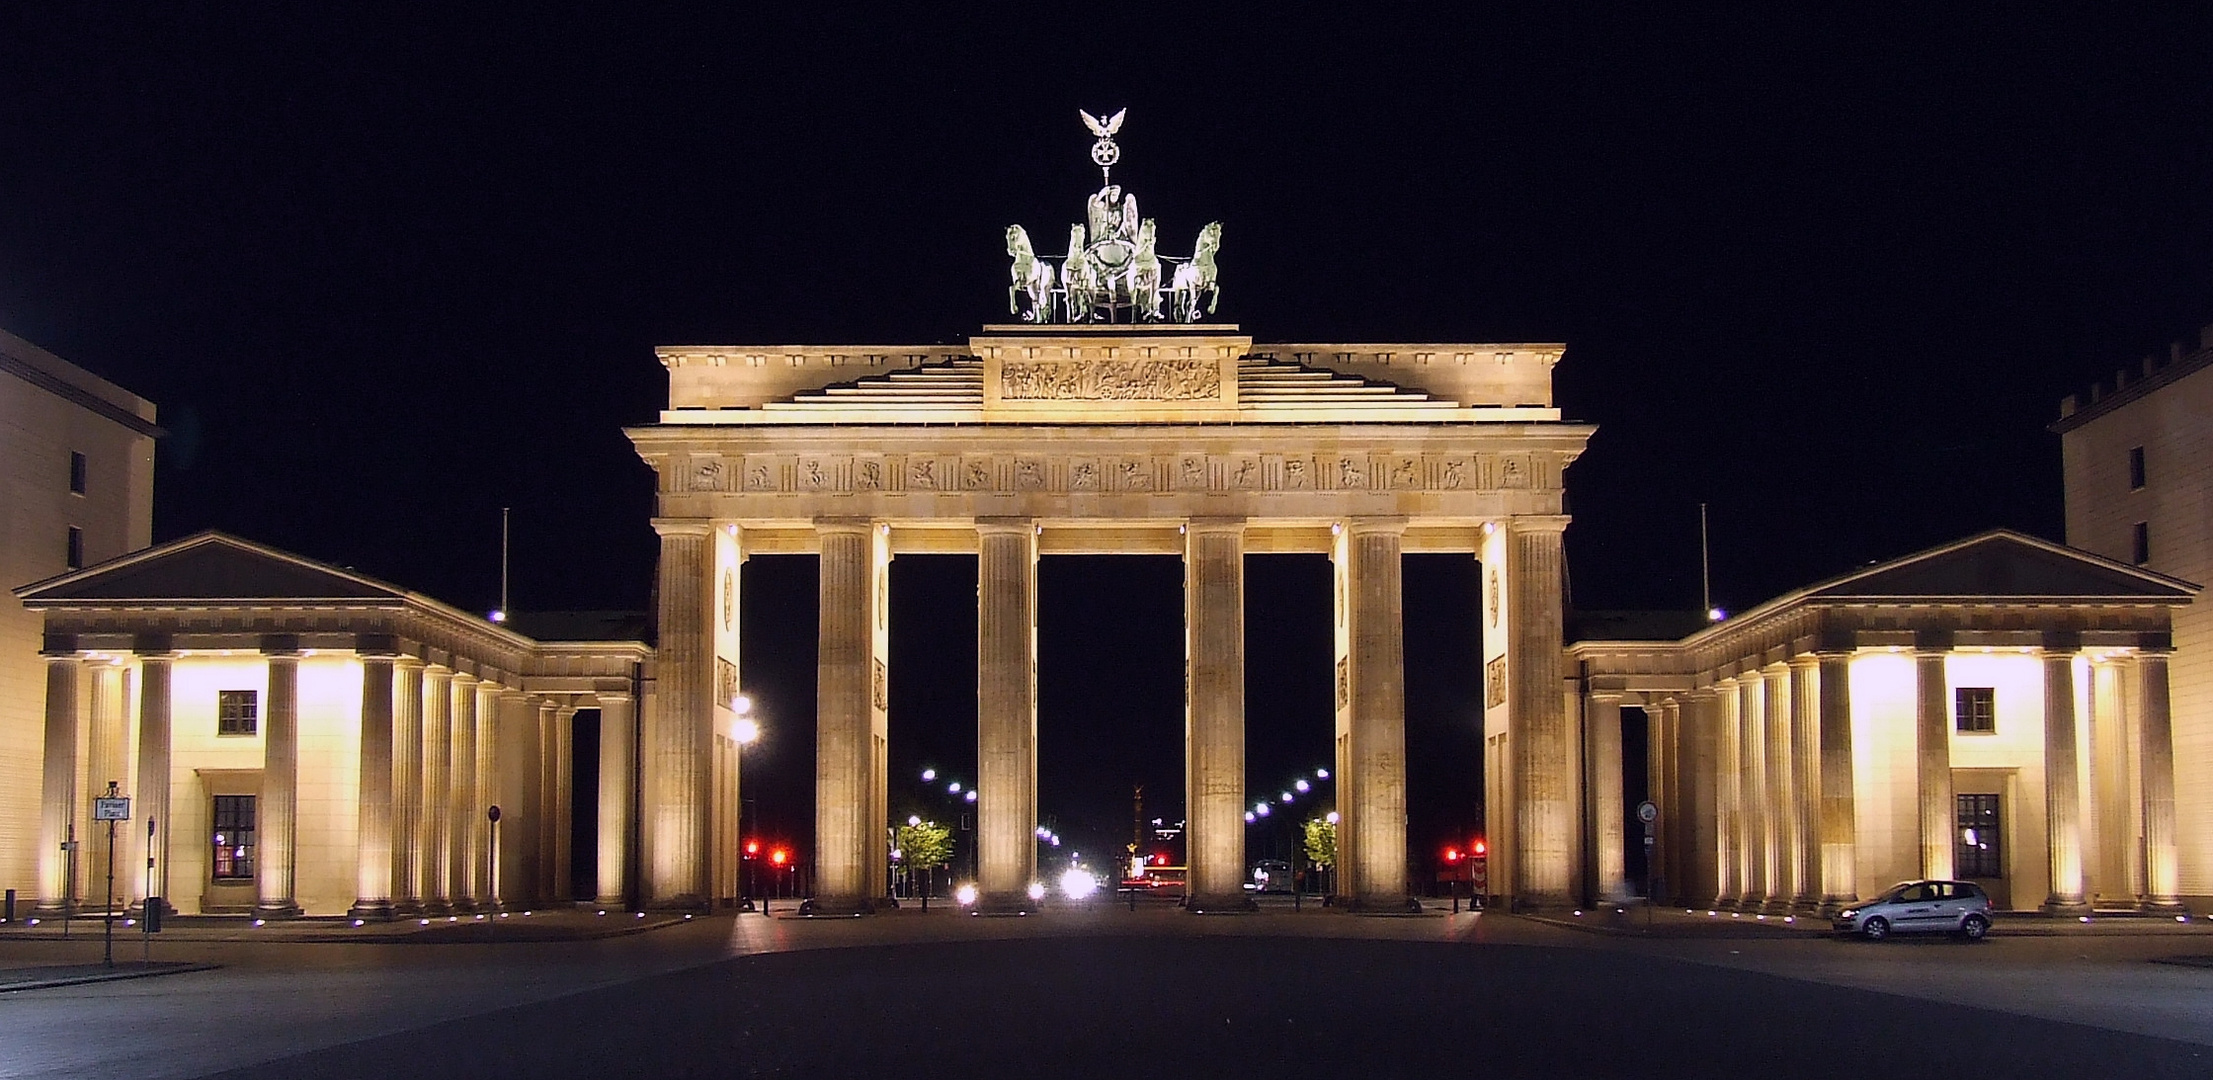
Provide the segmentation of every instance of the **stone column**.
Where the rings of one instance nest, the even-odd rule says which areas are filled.
[[[507,688],[500,693],[497,728],[497,797],[493,800],[504,809],[498,826],[496,891],[501,904],[511,907],[532,907],[539,899],[540,796],[542,757],[539,744],[541,721],[539,703],[518,689]]]
[[[444,848],[448,861],[448,902],[453,912],[470,913],[478,910],[477,904],[485,895],[477,884],[477,873],[486,855],[477,839],[476,826],[483,809],[477,782],[477,746],[479,678],[474,674],[456,671],[451,678],[451,749],[447,804],[443,809],[449,839]]]
[[[2048,913],[2062,915],[2085,915],[2090,909],[2085,897],[2074,675],[2074,658],[2080,647],[2080,633],[2046,632],[2043,643],[2044,691],[2044,764],[2050,892],[2043,906]]]
[[[1683,731],[1684,757],[1679,785],[1684,797],[1679,835],[1683,835],[1684,876],[1683,901],[1717,904],[1726,890],[1728,870],[1721,857],[1723,830],[1719,803],[1718,774],[1721,770],[1718,697],[1711,688],[1696,690],[1680,702],[1680,714]]]
[[[599,750],[599,805],[597,825],[597,872],[596,903],[616,908],[624,904],[629,894],[628,840],[632,833],[635,722],[633,716],[634,699],[626,694],[599,693],[600,715]]]
[[[109,782],[127,783],[128,747],[122,668],[113,662],[97,661],[89,664],[89,702],[86,779],[92,791],[80,795],[80,800],[106,792]],[[81,895],[90,903],[103,904],[107,901],[105,878],[109,851],[109,830],[105,824],[87,822],[88,827],[81,835],[79,872],[82,876]],[[117,899],[127,897],[129,878],[129,824],[117,826],[119,877]]]
[[[1507,521],[1506,572],[1510,579],[1508,727],[1517,803],[1514,814],[1516,832],[1513,889],[1517,906],[1534,907],[1565,904],[1571,898],[1576,868],[1575,773],[1568,754],[1571,741],[1563,685],[1564,534],[1568,516],[1514,516]],[[1398,855],[1403,864],[1403,830]]]
[[[1621,738],[1621,698],[1617,693],[1593,692],[1585,697],[1587,781],[1591,819],[1588,829],[1593,847],[1596,877],[1592,885],[1595,901],[1621,901],[1631,896],[1626,874],[1625,843],[1626,819],[1623,790],[1623,766]],[[1648,753],[1655,753],[1657,745],[1648,744]]]
[[[1679,699],[1647,701],[1648,746],[1657,746],[1656,767],[1648,769],[1648,786],[1660,814],[1654,828],[1655,848],[1648,852],[1647,877],[1659,877],[1657,890],[1648,879],[1646,887],[1654,902],[1668,901],[1681,894],[1684,884],[1689,880],[1683,858],[1689,833],[1681,816],[1688,802],[1681,789],[1684,742]]]
[[[347,914],[356,919],[388,919],[393,916],[392,889],[395,861],[394,828],[394,764],[395,660],[392,655],[369,652],[374,646],[360,645],[363,675],[360,711],[360,772],[357,811],[357,898]]]
[[[1768,893],[1766,907],[1773,911],[1788,912],[1798,893],[1796,874],[1798,868],[1796,804],[1797,793],[1792,784],[1797,759],[1791,710],[1794,699],[1787,665],[1776,662],[1763,670],[1763,714],[1766,730],[1766,834]]]
[[[2145,907],[2160,910],[2180,909],[2176,830],[2175,781],[2167,635],[2161,634],[2157,643],[2140,646],[2137,661],[2140,708],[2139,728],[2144,841]]]
[[[992,910],[1025,910],[1032,906],[1026,890],[1035,877],[1036,689],[1036,527],[1029,518],[978,518],[979,547],[978,844],[981,905]]]
[[[500,719],[507,690],[487,676],[476,688],[474,756],[476,765],[469,781],[470,804],[465,812],[469,823],[470,892],[478,912],[494,911],[500,907],[500,895],[493,885],[494,871],[498,863],[492,845],[493,824],[489,821],[488,811],[501,797],[500,780],[502,765],[499,741]]]
[[[1716,902],[1734,904],[1745,896],[1745,856],[1742,846],[1742,720],[1736,679],[1732,678],[1717,681],[1708,705],[1715,731],[1714,784],[1716,795]]]
[[[1947,700],[1946,658],[1952,643],[1949,631],[1916,631],[1916,743],[1922,874],[1928,878],[1952,878],[1956,811],[1950,764],[1950,704]]]
[[[1818,870],[1823,912],[1832,914],[1856,901],[1856,803],[1849,673],[1851,654],[1849,648],[1826,648],[1817,654],[1818,731],[1820,800]]]
[[[47,642],[40,843],[38,912],[58,917],[76,898],[76,883],[72,870],[74,859],[68,845],[77,840],[79,697],[81,661],[77,658],[74,640],[50,637]]]
[[[1407,872],[1403,604],[1401,559],[1406,521],[1402,518],[1354,518],[1344,524],[1335,544],[1336,570],[1345,606],[1343,714],[1345,761],[1338,776],[1340,890],[1354,910],[1403,911],[1409,907]],[[1564,715],[1556,681],[1552,701],[1555,715]],[[1560,870],[1573,869],[1563,859]]]
[[[167,639],[142,638],[138,643],[140,667],[140,716],[133,835],[146,841],[142,855],[146,860],[131,877],[132,895],[163,898],[163,910],[173,912],[166,883],[169,866],[168,840],[172,823],[171,791],[172,737],[172,657]]]
[[[571,760],[575,707],[571,703],[547,700],[540,704],[540,781],[537,789],[538,803],[539,902],[556,905],[573,901],[570,868],[571,843],[570,814],[573,798],[573,767]]]
[[[1803,655],[1790,659],[1789,670],[1792,765],[1789,785],[1794,831],[1792,849],[1795,856],[1793,906],[1800,911],[1818,910],[1823,890],[1821,871],[1821,752],[1819,737],[1818,659]]]
[[[1245,732],[1243,590],[1243,520],[1196,519],[1186,524],[1184,553],[1187,686],[1186,705],[1188,908],[1195,911],[1248,910],[1255,906],[1244,892],[1245,868]]]
[[[391,764],[392,806],[391,840],[392,852],[390,889],[392,915],[413,917],[421,914],[426,870],[426,854],[421,833],[424,818],[421,809],[424,796],[423,707],[424,662],[419,658],[401,655],[393,660]]]
[[[257,880],[256,915],[263,918],[286,918],[301,914],[295,899],[298,760],[298,644],[296,638],[276,637],[264,640],[268,682],[262,718],[264,759],[261,789],[256,802]]]
[[[853,914],[873,911],[871,838],[884,830],[886,823],[872,818],[873,724],[871,697],[873,650],[871,524],[865,520],[823,520],[815,523],[820,552],[818,633],[816,878],[810,910],[827,914]],[[988,780],[978,785],[987,793],[992,789]]]
[[[433,664],[424,670],[423,711],[423,761],[420,799],[415,808],[418,822],[415,842],[420,852],[417,892],[425,914],[442,916],[451,913],[454,881],[452,874],[454,828],[452,771],[453,731],[451,719],[453,699],[453,671],[448,667]]]
[[[889,570],[892,558],[889,525],[878,523],[870,531],[870,598],[871,652],[869,769],[870,819],[875,825],[869,832],[870,895],[887,904],[891,898],[888,757]],[[731,789],[734,808],[742,769],[743,744],[732,742]],[[734,857],[731,864],[731,896],[740,892],[742,863]],[[737,814],[731,814],[732,850],[734,856],[740,843]]]
[[[656,708],[646,721],[642,766],[645,804],[643,904],[660,909],[705,909],[711,902],[708,873],[714,719],[711,525],[699,521],[655,519],[662,545],[659,569],[659,631]]]
[[[1738,766],[1741,775],[1740,786],[1739,850],[1742,855],[1740,877],[1743,887],[1740,904],[1746,911],[1764,907],[1769,895],[1774,853],[1768,842],[1769,800],[1772,796],[1767,784],[1766,729],[1764,680],[1757,671],[1740,674],[1737,684],[1741,739]]]

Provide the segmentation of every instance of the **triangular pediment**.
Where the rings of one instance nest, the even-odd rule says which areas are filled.
[[[2198,589],[2193,584],[2009,530],[1995,530],[1858,571],[1808,589],[1805,597],[1816,600],[1882,599],[1893,600],[1968,598],[2051,598],[2188,602]]]
[[[178,602],[261,603],[321,600],[402,600],[405,591],[367,577],[211,530],[18,589],[18,596],[30,606],[79,602]]]

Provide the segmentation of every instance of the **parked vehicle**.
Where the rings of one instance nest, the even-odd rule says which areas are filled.
[[[1983,889],[1970,881],[1918,880],[1899,883],[1875,898],[1841,911],[1832,922],[1835,931],[1877,941],[1897,933],[1950,933],[1970,941],[1979,941],[1987,934],[1992,922],[1990,899]]]

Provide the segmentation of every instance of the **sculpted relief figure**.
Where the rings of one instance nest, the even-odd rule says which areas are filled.
[[[1052,301],[1056,275],[1051,265],[1037,256],[1025,229],[1018,224],[1007,227],[1007,252],[1011,259],[1009,297],[1009,314],[1021,316],[1024,322],[1047,323],[1052,319]],[[1026,295],[1029,300],[1026,311],[1021,304],[1021,298]]]
[[[1201,294],[1207,295],[1206,314],[1213,314],[1218,305],[1219,291],[1216,257],[1219,247],[1222,226],[1220,222],[1213,222],[1202,228],[1192,261],[1177,268],[1172,285],[1176,320],[1189,323],[1198,321]]]

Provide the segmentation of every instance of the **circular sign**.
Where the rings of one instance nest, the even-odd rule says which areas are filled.
[[[495,804],[488,807],[487,816],[489,821],[496,824],[501,819],[501,811],[499,806]]]
[[[1640,822],[1650,824],[1658,818],[1658,808],[1650,801],[1642,801],[1637,808],[1637,817]]]

